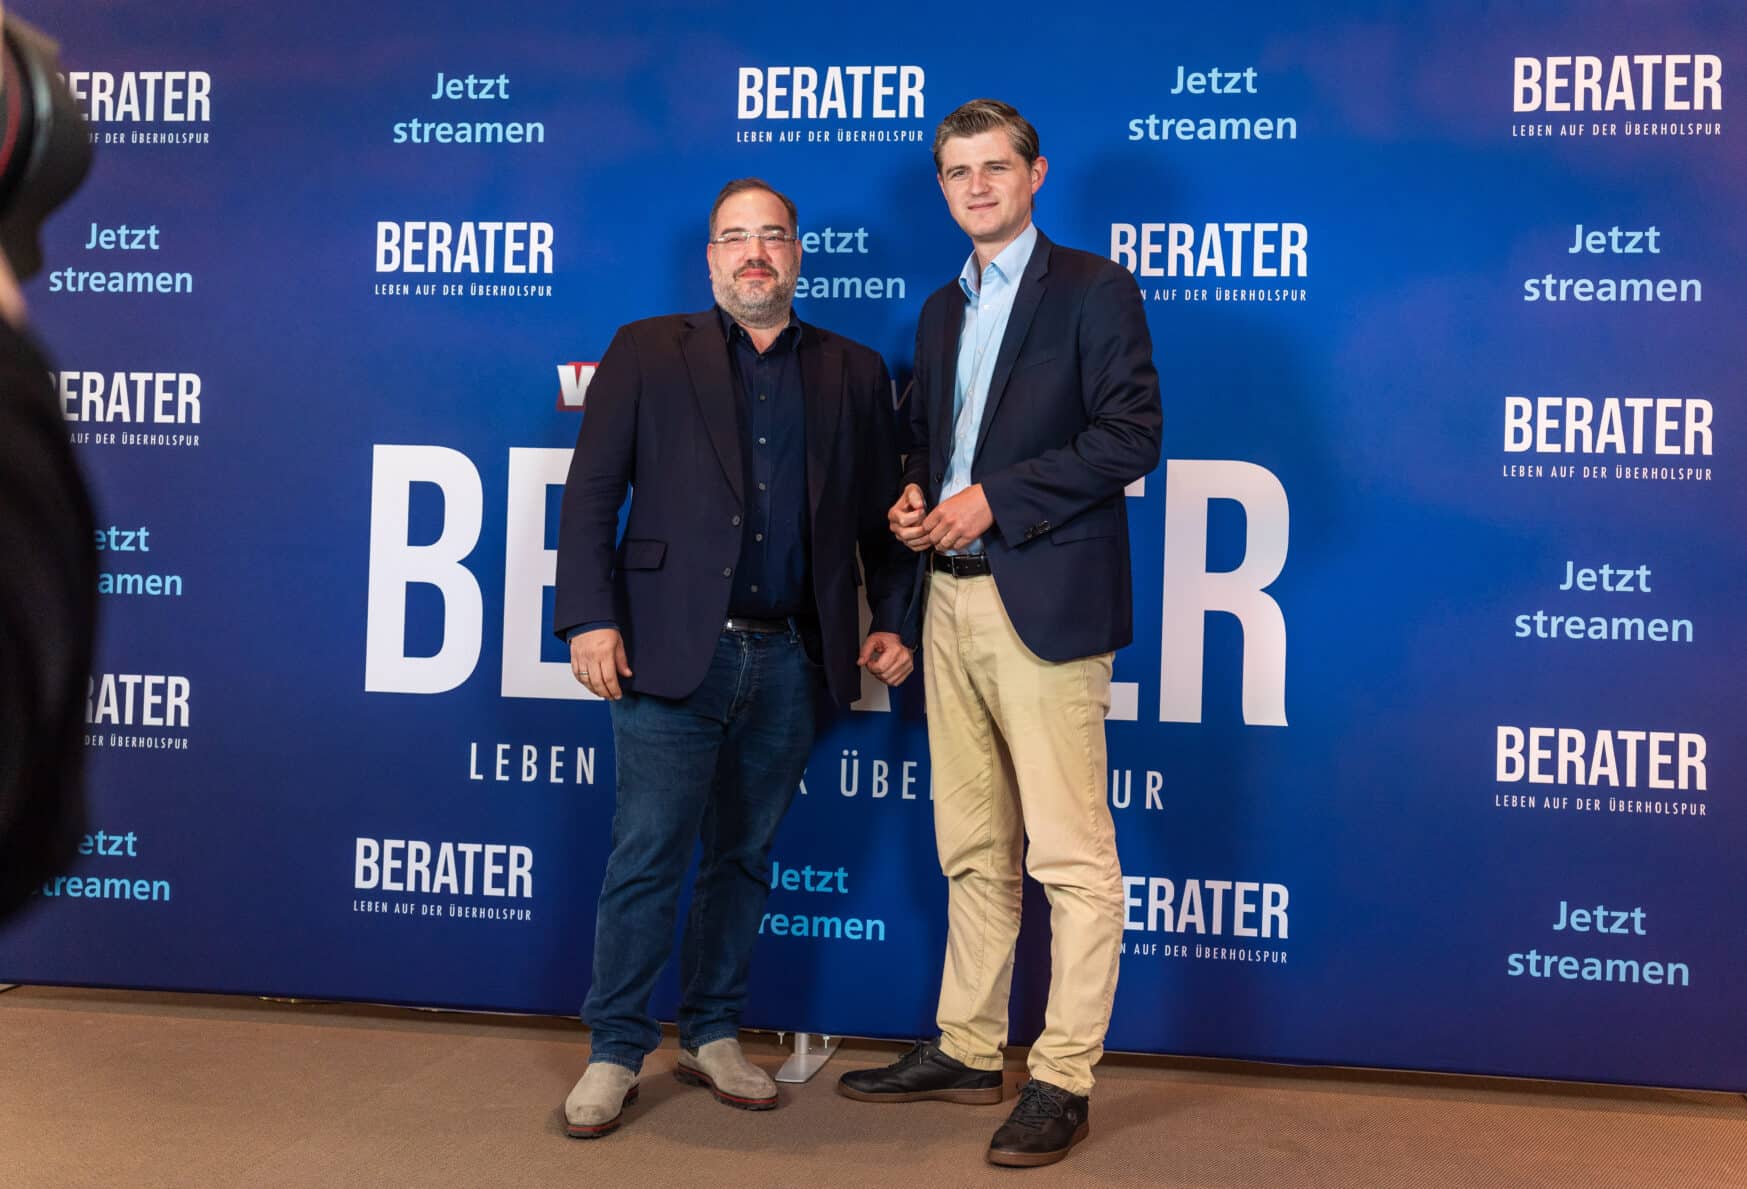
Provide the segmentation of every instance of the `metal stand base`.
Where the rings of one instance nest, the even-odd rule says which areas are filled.
[[[794,1036],[794,1051],[775,1075],[775,1081],[782,1083],[796,1084],[808,1082],[829,1060],[839,1047],[840,1040],[826,1035],[796,1032]],[[785,1034],[778,1033],[779,1043]]]

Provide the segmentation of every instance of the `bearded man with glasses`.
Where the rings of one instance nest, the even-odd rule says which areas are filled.
[[[898,636],[912,586],[913,563],[888,531],[886,512],[901,490],[889,373],[876,351],[797,319],[791,308],[802,257],[795,204],[763,181],[745,178],[725,185],[712,207],[707,255],[716,305],[702,312],[645,319],[619,329],[593,377],[563,499],[553,620],[579,681],[609,704],[615,744],[616,813],[596,925],[592,985],[581,1013],[592,1034],[588,1068],[566,1101],[567,1134],[592,1139],[618,1128],[624,1106],[635,1101],[642,1060],[662,1039],[647,1002],[670,951],[681,881],[698,841],[703,849],[681,950],[678,1077],[743,1110],[778,1106],[773,1079],[744,1058],[737,1039],[750,959],[769,888],[771,840],[801,779],[813,740],[815,695],[821,687],[845,708],[860,692],[859,666],[895,686],[912,671],[911,651]],[[873,630],[859,642],[857,545],[866,574]],[[633,490],[622,540],[616,529],[628,486]]]

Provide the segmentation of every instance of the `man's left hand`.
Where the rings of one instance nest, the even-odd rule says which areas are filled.
[[[903,645],[898,635],[891,632],[874,632],[869,634],[858,656],[857,666],[864,666],[878,679],[889,686],[897,686],[905,680],[914,668],[911,650]]]
[[[971,486],[936,506],[923,521],[922,528],[927,531],[930,544],[939,550],[961,550],[977,540],[993,526],[993,515],[980,483]]]

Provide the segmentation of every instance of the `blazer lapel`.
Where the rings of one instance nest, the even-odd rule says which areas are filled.
[[[943,366],[933,370],[939,378],[936,392],[928,395],[933,401],[930,410],[932,421],[932,448],[935,453],[933,472],[943,474],[952,454],[954,429],[953,418],[956,391],[959,344],[964,318],[964,298],[959,294],[956,300],[948,301],[935,357],[943,362]]]
[[[799,349],[803,397],[805,404],[805,432],[807,460],[807,477],[812,523],[817,524],[819,507],[833,456],[833,446],[841,411],[846,375],[841,352],[822,343],[816,330],[804,324]]]
[[[705,428],[736,498],[744,505],[743,469],[733,379],[730,372],[727,350],[716,315],[712,310],[690,316],[682,341],[682,351]]]
[[[981,450],[1044,292],[1051,243],[1039,232],[1032,254],[1020,282],[1005,330],[979,428],[973,460]]]

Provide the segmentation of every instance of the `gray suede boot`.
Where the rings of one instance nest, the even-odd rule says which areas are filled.
[[[767,1110],[778,1106],[776,1084],[769,1075],[746,1060],[737,1039],[730,1037],[710,1042],[695,1050],[681,1049],[674,1075],[683,1083],[706,1087],[723,1103],[740,1109]]]
[[[573,1138],[597,1138],[610,1133],[620,1126],[624,1107],[634,1104],[638,1096],[637,1074],[623,1066],[609,1062],[590,1062],[585,1073],[572,1090],[565,1103],[566,1133]]]

